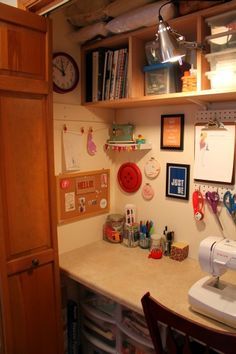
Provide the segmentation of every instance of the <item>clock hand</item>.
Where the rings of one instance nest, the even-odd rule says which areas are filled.
[[[66,66],[64,69],[64,71],[65,73],[68,66],[69,62],[70,61],[67,61]]]
[[[54,63],[53,66],[57,68],[63,75],[64,73],[64,71]]]
[[[63,76],[65,76],[64,62],[63,61],[61,57],[61,66],[62,70],[61,71]]]

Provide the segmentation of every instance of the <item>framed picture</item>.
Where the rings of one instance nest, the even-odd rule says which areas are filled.
[[[161,149],[182,150],[183,150],[184,127],[184,114],[174,114],[172,115],[161,115]]]
[[[188,200],[189,198],[189,179],[190,165],[183,164],[179,164],[167,163],[166,168],[166,196],[176,198]]]

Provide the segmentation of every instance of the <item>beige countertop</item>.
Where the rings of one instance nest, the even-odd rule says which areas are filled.
[[[166,256],[159,260],[148,258],[149,251],[138,247],[134,248],[128,248],[121,244],[112,244],[102,240],[60,255],[59,261],[61,269],[67,276],[97,292],[107,296],[115,301],[132,309],[137,312],[142,313],[141,297],[148,291],[160,302],[169,308],[191,319],[209,326],[220,329],[224,329],[236,332],[232,329],[217,322],[194,312],[190,309],[188,302],[188,290],[199,279],[207,275],[206,273],[202,272],[197,261],[192,259],[188,258],[181,262],[175,261]],[[225,280],[230,277],[236,278],[234,273],[224,275]]]

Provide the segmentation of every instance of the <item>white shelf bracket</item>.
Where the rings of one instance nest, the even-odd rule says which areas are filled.
[[[207,110],[209,109],[209,104],[208,102],[204,102],[196,98],[187,98],[187,100],[201,107],[202,109]]]

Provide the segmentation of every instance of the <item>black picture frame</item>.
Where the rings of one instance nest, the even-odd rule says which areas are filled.
[[[188,200],[189,198],[189,181],[190,169],[190,165],[186,164],[167,163],[166,166],[166,197],[179,198],[179,199]]]
[[[161,149],[176,150],[183,150],[184,146],[184,114],[169,114],[167,115],[161,115],[161,132],[160,147]]]

